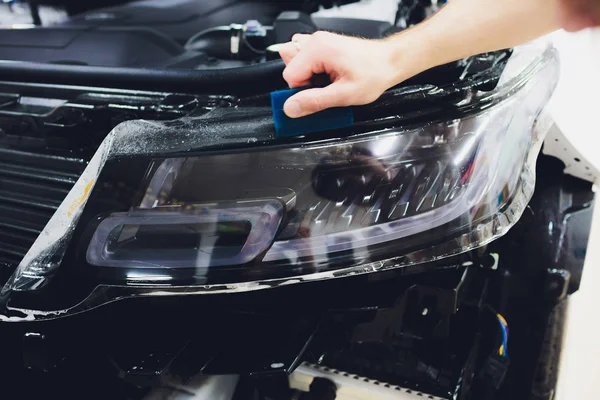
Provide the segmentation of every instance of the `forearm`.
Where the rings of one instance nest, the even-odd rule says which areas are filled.
[[[557,0],[451,0],[447,5],[426,21],[406,31],[388,39],[394,63],[405,68],[407,64],[407,57],[411,57],[410,63],[415,70],[399,71],[398,82],[406,79],[406,75],[412,75],[433,67],[476,54],[512,47],[525,43],[558,29],[557,15],[558,9]]]

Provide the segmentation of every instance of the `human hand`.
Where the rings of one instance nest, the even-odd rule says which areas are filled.
[[[332,83],[325,87],[308,89],[300,92],[289,98],[284,105],[285,114],[293,118],[305,116],[328,108],[367,104],[373,102],[388,88],[411,76],[409,72],[395,65],[394,54],[389,43],[384,40],[369,40],[344,36],[326,32],[317,32],[311,35],[296,34],[291,41],[280,48],[280,54],[286,65],[283,76],[291,88],[308,86],[312,77],[319,74],[327,74]]]

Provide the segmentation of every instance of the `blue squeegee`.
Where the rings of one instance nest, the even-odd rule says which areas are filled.
[[[305,89],[290,89],[271,93],[271,103],[273,116],[277,137],[290,137],[336,129],[348,127],[354,125],[354,117],[351,107],[346,107],[332,108],[307,116],[299,118],[291,118],[287,117],[283,110],[285,101],[294,94]]]

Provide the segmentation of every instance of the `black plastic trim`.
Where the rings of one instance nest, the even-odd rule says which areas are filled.
[[[286,87],[282,77],[284,66],[283,61],[277,60],[238,68],[196,71],[192,70],[136,68],[121,68],[48,64],[29,62],[22,62],[0,61],[0,77],[5,81],[32,82],[49,84],[106,87],[122,89],[196,93],[194,94],[213,94],[246,95],[256,93],[262,93]]]

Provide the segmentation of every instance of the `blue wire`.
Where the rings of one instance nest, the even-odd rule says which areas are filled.
[[[504,353],[504,357],[507,357],[508,355],[508,349],[507,347],[508,337],[506,328],[499,318],[498,317],[498,321],[501,327],[502,331],[503,341]]]

